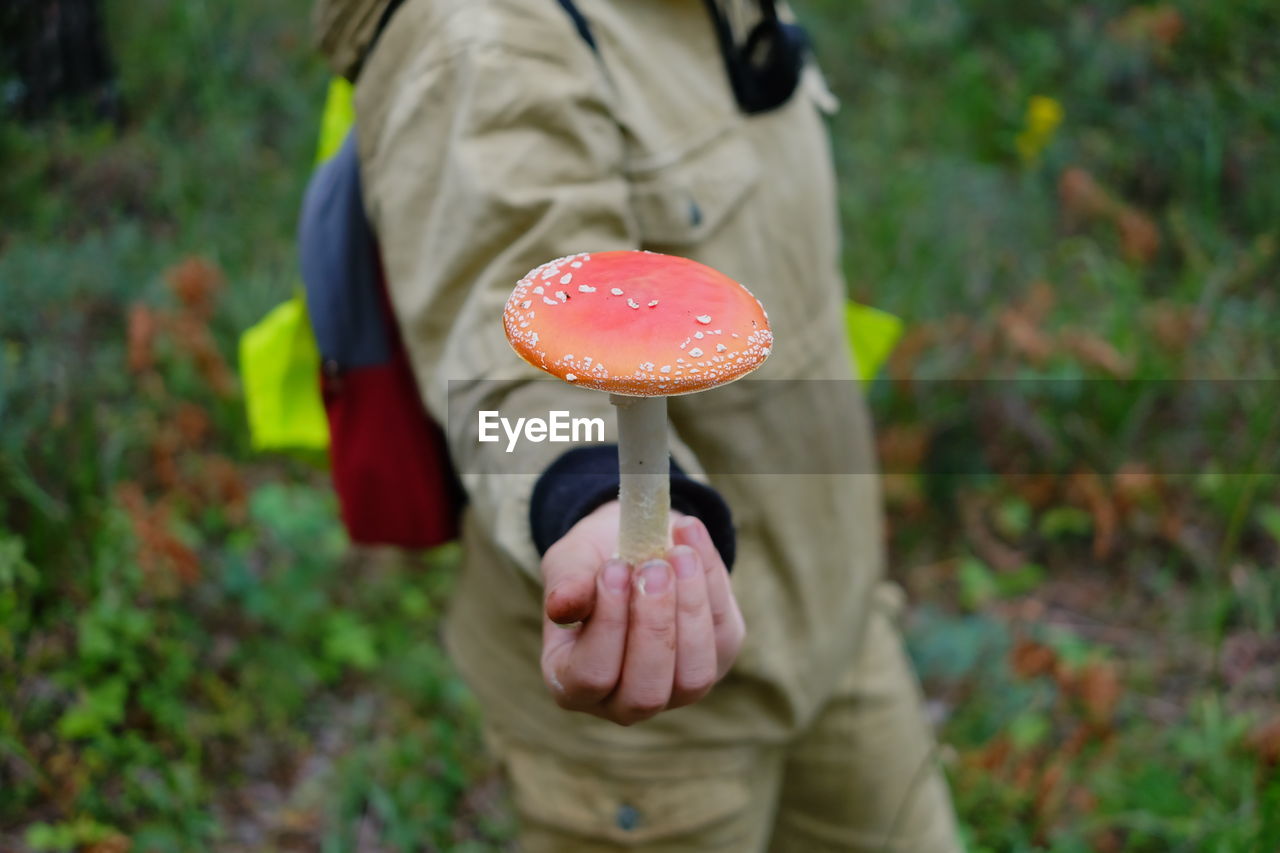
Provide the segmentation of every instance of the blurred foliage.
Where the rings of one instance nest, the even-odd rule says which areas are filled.
[[[420,557],[349,553],[324,477],[306,468],[251,458],[231,354],[237,332],[288,291],[294,278],[293,222],[312,147],[325,75],[307,45],[307,2],[267,6],[149,3],[107,5],[128,119],[120,129],[84,124],[75,104],[56,120],[33,125],[0,122],[0,205],[5,223],[0,242],[0,696],[0,849],[138,851],[309,849],[352,849],[375,833],[387,849],[444,848],[509,833],[500,810],[470,808],[475,786],[489,771],[480,748],[476,709],[440,650],[436,628],[455,559],[447,550]]]
[[[905,316],[909,332],[872,395],[879,419],[894,559],[913,597],[928,602],[911,619],[909,641],[942,728],[943,753],[972,850],[1245,851],[1280,848],[1280,667],[1277,508],[1280,504],[1280,413],[1275,388],[1280,365],[1280,224],[1280,7],[1263,0],[1158,3],[979,0],[815,0],[806,4],[825,74],[844,104],[834,120],[850,284],[856,297]]]
[[[975,0],[811,0],[794,4],[814,33],[825,74],[844,104],[833,121],[852,295],[903,316],[910,330],[872,396],[879,417],[894,564],[919,603],[907,625],[972,850],[1243,851],[1280,849],[1280,523],[1277,278],[1280,273],[1280,9],[1270,0],[1166,3]],[[497,849],[511,833],[509,814],[480,747],[476,709],[443,655],[436,635],[456,556],[351,552],[341,536],[324,477],[302,466],[250,456],[230,357],[237,332],[289,292],[294,278],[293,220],[309,162],[325,74],[308,47],[306,0],[267,4],[106,3],[125,116],[120,127],[85,125],[76,109],[34,126],[0,117],[0,685],[0,850]]]

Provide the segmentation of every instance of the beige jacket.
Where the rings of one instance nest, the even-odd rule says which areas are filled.
[[[835,182],[822,109],[831,99],[814,68],[789,103],[750,118],[738,111],[703,0],[577,0],[600,48],[593,54],[555,0],[406,0],[362,67],[356,89],[357,126],[366,204],[381,244],[393,302],[427,406],[437,419],[450,422],[451,451],[469,494],[462,569],[446,633],[451,652],[495,724],[573,755],[607,744],[649,746],[782,741],[810,719],[857,648],[882,562],[880,501],[867,416],[858,394],[844,333]],[[515,459],[476,442],[472,411],[498,408],[505,416],[542,415],[557,408],[614,421],[607,396],[548,380],[513,354],[503,335],[502,307],[516,281],[532,267],[562,254],[640,247],[694,258],[744,282],[768,308],[776,342],[772,356],[752,381],[669,401],[674,453],[686,470],[708,479],[733,508],[739,537],[734,585],[748,628],[748,641],[731,675],[704,701],[629,730],[556,708],[540,681],[540,561],[530,538],[527,505],[538,472],[568,446],[543,444]],[[317,17],[326,49],[340,71],[350,71],[386,0],[322,0]]]

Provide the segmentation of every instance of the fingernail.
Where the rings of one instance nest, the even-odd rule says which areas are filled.
[[[671,562],[678,578],[685,579],[696,577],[700,570],[695,551],[687,546],[681,545],[675,547],[672,552]]]
[[[698,523],[698,519],[694,516],[685,516],[676,522],[676,528],[681,531],[692,532]]]
[[[630,579],[630,570],[628,564],[619,560],[611,560],[605,563],[603,571],[604,584],[607,589],[614,592],[625,592]]]
[[[691,543],[697,546],[704,546],[709,537],[704,525],[695,516],[690,516],[682,520],[681,525],[684,532]]]
[[[640,569],[636,581],[636,585],[642,595],[659,595],[668,591],[671,584],[671,568],[666,562],[655,560],[644,564]]]

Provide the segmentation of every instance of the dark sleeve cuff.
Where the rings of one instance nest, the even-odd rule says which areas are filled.
[[[530,508],[530,522],[534,542],[540,554],[544,553],[581,519],[602,505],[618,497],[619,479],[617,446],[611,444],[579,447],[564,453],[542,473],[533,490]],[[729,507],[716,490],[692,479],[672,460],[669,468],[672,509],[701,519],[727,568],[732,569],[736,548],[736,539]]]

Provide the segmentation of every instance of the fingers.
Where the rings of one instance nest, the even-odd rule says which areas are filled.
[[[604,556],[616,540],[616,522],[602,514],[589,516],[546,552],[542,566],[546,591],[542,665],[543,677],[561,708],[588,712],[626,726],[650,718],[663,710],[695,703],[729,670],[743,643],[744,627],[725,566],[703,524],[695,518],[681,519],[673,528],[674,546],[667,561],[653,560],[634,570],[617,559],[605,561]]]
[[[595,603],[596,583],[601,561],[597,551],[590,542],[578,537],[565,536],[544,554],[541,566],[545,592],[544,607],[547,618],[553,623],[564,625],[585,621],[591,614]]]
[[[676,627],[677,644],[675,673],[672,694],[667,706],[672,708],[690,704],[704,697],[717,680],[717,655],[712,618],[707,592],[706,574],[696,551],[685,545],[678,545],[671,551],[671,563],[675,573],[677,592]]]
[[[616,690],[600,708],[607,718],[626,726],[647,719],[665,708],[670,700],[674,681],[677,636],[676,625],[676,595],[675,580],[671,565],[665,561],[655,560],[644,564],[635,571],[631,600],[629,629],[626,637],[625,661]]]
[[[570,710],[590,710],[612,692],[619,682],[627,639],[631,577],[630,566],[619,560],[609,560],[596,577],[595,606],[586,624],[579,628],[566,630],[544,619],[543,675],[558,704]]]
[[[717,654],[717,679],[728,672],[741,648],[745,633],[745,625],[731,587],[728,572],[703,523],[695,517],[688,517],[681,520],[675,527],[673,538],[677,544],[689,546],[696,551],[705,570],[707,593],[715,638],[715,646]]]

